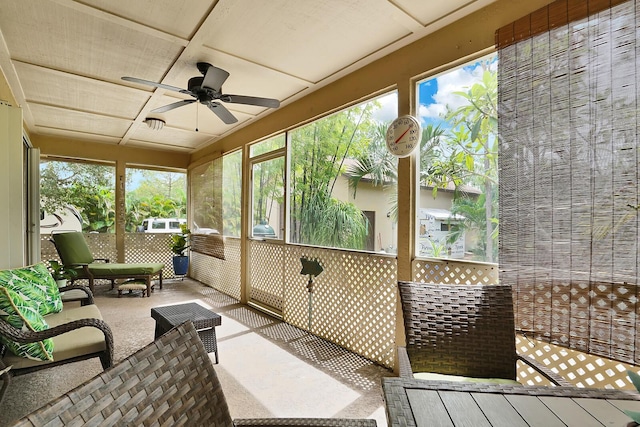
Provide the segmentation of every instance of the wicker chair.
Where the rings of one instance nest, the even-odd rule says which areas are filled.
[[[533,367],[543,376],[556,385],[571,385],[561,377],[531,358],[517,355],[515,345],[515,333],[512,288],[507,285],[445,285],[400,281],[398,285],[404,320],[406,347],[398,347],[399,372],[401,377],[414,378],[414,373],[433,373],[471,378],[516,380],[516,362],[520,360]]]
[[[93,303],[93,296],[88,288],[78,285],[61,288],[61,291],[77,291],[84,292],[80,307],[65,309],[61,312],[45,316],[50,328],[40,331],[20,330],[0,318],[0,334],[16,342],[31,343],[41,341],[48,338],[52,338],[54,343],[53,361],[37,361],[17,356],[6,350],[3,345],[0,345],[0,401],[1,403],[13,376],[21,375],[64,364],[98,357],[104,369],[111,367],[113,363],[113,336],[110,328],[107,323],[102,320],[100,312]]]
[[[225,397],[210,359],[192,323],[188,321],[166,333],[155,341],[104,372],[17,422],[16,426],[71,425],[113,426],[118,425],[148,426],[153,425],[226,426],[367,426],[376,427],[376,420],[316,418],[231,419]]]

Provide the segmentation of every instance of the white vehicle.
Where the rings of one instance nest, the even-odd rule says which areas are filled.
[[[136,231],[140,232],[151,233],[180,233],[180,224],[186,224],[186,219],[170,218],[148,218],[143,221],[142,225],[138,226]]]

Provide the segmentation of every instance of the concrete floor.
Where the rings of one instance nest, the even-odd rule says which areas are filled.
[[[381,377],[393,376],[392,372],[342,348],[275,319],[195,281],[186,279],[165,281],[163,290],[156,289],[148,299],[126,294],[121,298],[105,284],[96,288],[96,303],[114,333],[116,361],[121,360],[153,340],[155,321],[149,316],[152,307],[183,302],[196,302],[222,315],[222,325],[216,329],[217,333],[220,363],[214,366],[222,384],[233,418],[269,417],[321,417],[374,418],[381,427],[387,426],[381,387]],[[14,378],[0,409],[0,427],[5,426],[101,372],[101,364],[95,359],[61,366]]]

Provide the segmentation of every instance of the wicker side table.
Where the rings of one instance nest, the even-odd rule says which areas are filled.
[[[207,352],[215,354],[215,364],[219,361],[218,356],[217,341],[215,327],[221,325],[221,316],[198,304],[194,303],[188,303],[159,307],[151,308],[151,317],[156,320],[155,335],[155,340],[173,328],[188,320],[192,321]]]

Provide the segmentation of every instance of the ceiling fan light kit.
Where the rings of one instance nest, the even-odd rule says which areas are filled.
[[[194,77],[188,80],[188,89],[184,89],[164,84],[154,82],[133,77],[122,77],[123,80],[152,86],[181,93],[196,98],[181,100],[152,110],[153,113],[163,113],[185,105],[197,102],[205,105],[225,123],[230,124],[236,123],[238,120],[226,107],[219,102],[243,104],[271,108],[279,108],[280,102],[275,99],[240,95],[224,94],[222,91],[222,85],[229,76],[228,72],[204,62],[197,62],[197,69],[203,74],[203,77]]]
[[[150,129],[155,130],[162,130],[165,124],[165,121],[161,119],[155,118],[146,118],[144,121]]]

